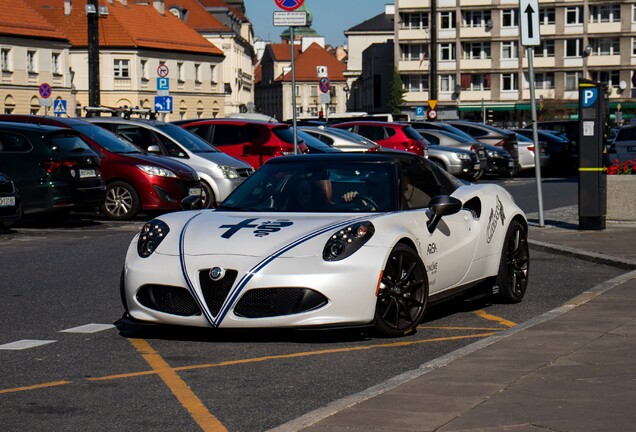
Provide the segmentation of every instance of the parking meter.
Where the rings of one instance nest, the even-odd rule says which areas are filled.
[[[604,144],[603,139],[607,122],[607,103],[605,85],[587,79],[579,79],[579,157],[579,230],[604,230],[606,226],[606,174],[603,159],[603,152]]]

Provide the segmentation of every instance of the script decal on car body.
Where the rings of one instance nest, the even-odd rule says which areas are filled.
[[[495,208],[491,210],[487,227],[487,243],[490,243],[496,230],[498,220],[500,219],[503,227],[505,224],[505,217],[503,205],[497,194],[496,199],[497,202]]]
[[[223,238],[229,239],[240,230],[244,228],[256,228],[253,233],[257,237],[263,237],[275,232],[279,231],[283,228],[293,225],[293,221],[279,219],[273,221],[269,220],[261,223],[252,223],[258,220],[258,218],[253,218],[249,219],[246,219],[235,225],[222,225],[218,228],[227,228],[229,229],[220,236]]]

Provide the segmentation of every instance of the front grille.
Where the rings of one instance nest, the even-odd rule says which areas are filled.
[[[248,291],[239,301],[234,309],[234,313],[238,316],[249,318],[257,318],[281,316],[301,313],[310,311],[321,307],[327,304],[328,300],[325,296],[313,290],[305,288],[267,288],[263,289],[257,289]]]
[[[204,297],[206,303],[213,316],[217,316],[220,310],[222,305],[230,291],[238,274],[237,270],[226,270],[225,275],[222,279],[215,281],[212,280],[209,275],[210,269],[204,269],[199,272],[199,281]]]
[[[194,299],[188,290],[180,287],[159,285],[144,285],[139,291],[137,295],[137,300],[144,306],[162,312],[182,316],[192,316],[201,314],[199,309]]]
[[[242,178],[246,178],[252,174],[253,173],[253,169],[251,168],[237,168],[236,171],[238,175]]]

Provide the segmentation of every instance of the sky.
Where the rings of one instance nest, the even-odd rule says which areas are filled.
[[[313,17],[312,27],[316,32],[325,37],[325,42],[333,46],[346,45],[346,39],[343,32],[379,14],[384,12],[385,4],[394,4],[393,0],[304,0],[305,4],[311,12]],[[255,35],[261,39],[275,43],[280,43],[280,35],[287,27],[273,27],[273,11],[283,11],[276,4],[275,0],[243,0],[246,8],[246,15],[253,25]]]

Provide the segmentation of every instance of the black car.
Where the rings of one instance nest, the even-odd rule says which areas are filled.
[[[511,155],[505,150],[494,145],[484,144],[484,149],[486,153],[488,161],[486,172],[488,174],[497,176],[512,177],[515,173],[515,162]]]
[[[0,228],[8,228],[16,221],[20,219],[22,215],[22,211],[19,193],[13,181],[6,175],[0,172]]]
[[[547,144],[547,151],[550,157],[550,161],[549,168],[552,173],[559,174],[570,174],[574,173],[578,165],[578,159],[576,149],[576,143],[564,134],[546,130],[539,130],[537,132],[539,140]],[[533,129],[511,129],[516,133],[532,139],[533,137]]]
[[[11,177],[20,192],[24,215],[35,214],[43,214],[49,216],[65,217],[71,210],[82,209],[95,209],[103,203],[106,195],[106,188],[99,169],[100,158],[81,137],[78,132],[57,127],[8,122],[0,122],[0,171]]]

